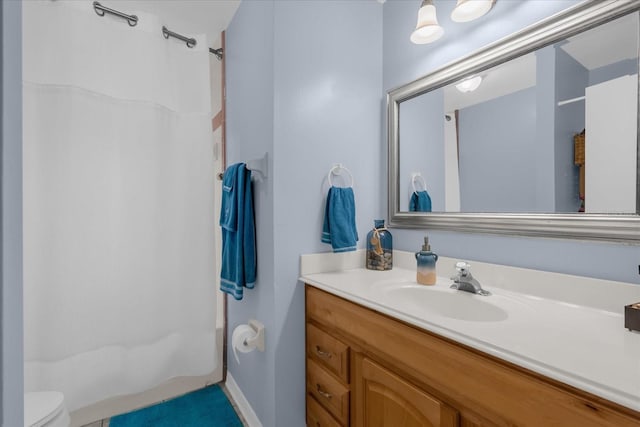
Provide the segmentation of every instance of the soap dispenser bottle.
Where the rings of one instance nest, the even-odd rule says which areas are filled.
[[[417,262],[417,282],[424,285],[434,285],[436,282],[436,264],[438,257],[438,255],[432,252],[429,243],[428,236],[424,236],[424,243],[421,251],[417,252],[415,255]]]

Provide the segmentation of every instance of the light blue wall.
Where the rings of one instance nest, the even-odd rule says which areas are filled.
[[[448,17],[456,1],[438,1],[438,17],[445,30],[445,35],[441,40],[429,45],[412,45],[409,40],[410,31],[414,27],[418,2],[390,0],[384,4],[383,84],[386,91],[430,72],[457,58],[470,54],[476,49],[571,6],[580,1],[541,0],[519,1],[498,1],[490,14],[474,22],[465,24],[453,24]],[[424,232],[430,233],[433,251],[442,255],[457,258],[482,261],[635,283],[640,283],[638,268],[640,261],[640,247],[627,245],[548,239],[509,237],[424,230],[409,230],[393,229],[394,242],[397,249],[414,251],[419,249]],[[381,203],[385,206],[386,200],[382,199]],[[449,272],[439,272],[446,276]]]
[[[235,163],[268,151],[273,159],[267,183],[256,183],[256,216],[258,235],[258,282],[255,289],[246,291],[244,300],[238,303],[230,299],[228,331],[253,316],[267,325],[266,352],[243,355],[239,367],[229,351],[229,370],[265,426],[296,427],[305,424],[304,293],[299,281],[299,254],[329,251],[330,247],[320,242],[323,209],[327,188],[326,175],[334,163],[343,163],[353,174],[360,248],[375,218],[382,218],[382,183],[387,179],[383,173],[381,123],[382,114],[382,5],[373,1],[280,1],[244,0],[227,31],[227,65],[228,163]]]
[[[555,48],[550,45],[535,52],[536,60],[536,113],[537,127],[536,132],[537,150],[533,160],[536,165],[537,178],[536,183],[536,212],[556,212],[555,199],[555,146],[556,96],[555,92],[556,58]]]
[[[413,189],[410,174],[420,172],[424,178],[432,204],[432,210],[436,212],[445,210],[445,200],[444,143],[444,93],[443,89],[438,89],[429,93],[401,103],[399,111],[400,133],[399,137],[403,145],[399,155],[400,173],[400,211],[409,211],[409,202]],[[416,188],[422,188],[418,183]]]
[[[626,75],[638,74],[638,61],[634,59],[627,59],[629,60],[620,61],[616,63],[605,66],[595,69],[589,71],[589,80],[588,84],[589,86],[593,85]]]
[[[227,165],[261,157],[267,152],[270,160],[269,171],[273,170],[274,146],[273,130],[274,106],[274,29],[273,25],[274,5],[272,1],[243,1],[240,6],[226,32],[226,50]],[[239,302],[228,296],[228,320],[227,324],[228,344],[234,327],[254,318],[264,323],[266,330],[266,353],[241,354],[241,366],[236,363],[229,344],[227,355],[228,369],[265,426],[275,426],[275,374],[274,365],[276,345],[274,303],[275,299],[274,278],[274,219],[273,172],[266,181],[254,181],[255,216],[257,235],[258,267],[257,282],[254,289],[245,291],[243,300]]]
[[[21,25],[21,1],[3,1],[0,6],[0,39],[2,43],[0,92],[2,100],[0,107],[0,131],[2,136],[0,169],[2,174],[0,219],[1,223],[1,238],[2,242],[0,268],[1,281],[0,286],[0,314],[1,362],[0,377],[2,384],[0,391],[0,424],[4,427],[23,426],[23,352],[22,241],[22,107],[21,44],[22,40]]]
[[[276,304],[275,313],[277,339],[276,360],[276,426],[304,426],[304,289],[299,282],[299,254],[328,251],[328,245],[319,243],[326,190],[324,179],[333,163],[342,163],[353,173],[359,243],[363,247],[365,234],[373,225],[373,219],[382,217],[378,211],[381,147],[380,129],[382,6],[374,1],[276,1],[275,28],[275,72],[274,185],[275,235],[274,239]]]
[[[531,87],[459,110],[458,128],[459,132],[459,164],[461,212],[531,212],[536,210],[536,172],[534,159],[538,148],[536,133],[536,87]]]

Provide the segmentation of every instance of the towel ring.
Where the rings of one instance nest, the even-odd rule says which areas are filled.
[[[416,187],[416,181],[420,182],[422,185],[423,190],[426,191],[427,187],[426,186],[426,182],[424,178],[421,174],[422,173],[416,172],[418,173],[413,173],[412,176],[411,180],[414,193],[418,193],[418,189]]]
[[[328,174],[328,181],[331,186],[333,186],[332,180],[331,179],[332,175],[341,175],[343,171],[347,173],[349,176],[351,183],[348,187],[353,187],[354,181],[353,177],[350,171],[341,164],[335,164],[331,169]]]

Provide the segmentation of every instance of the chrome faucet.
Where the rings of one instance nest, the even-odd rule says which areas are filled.
[[[456,275],[450,278],[455,282],[451,286],[451,288],[484,296],[492,295],[489,291],[483,289],[480,284],[472,275],[470,269],[470,264],[462,261],[456,263]]]

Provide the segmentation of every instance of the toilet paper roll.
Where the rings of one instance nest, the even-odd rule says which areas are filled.
[[[247,353],[252,351],[255,349],[255,345],[249,342],[256,337],[257,334],[251,326],[245,324],[241,324],[235,328],[232,334],[232,342],[233,352],[236,360],[239,365],[238,351],[242,353]]]

